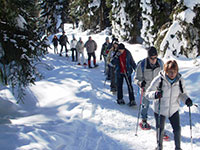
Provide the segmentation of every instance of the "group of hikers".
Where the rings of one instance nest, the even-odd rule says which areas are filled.
[[[168,118],[173,129],[175,146],[175,150],[181,150],[181,130],[179,113],[180,101],[181,99],[189,108],[193,105],[192,101],[186,93],[184,80],[179,72],[179,68],[177,62],[174,60],[170,60],[165,63],[159,58],[156,48],[152,46],[147,49],[148,56],[137,64],[135,62],[130,51],[127,49],[123,43],[119,43],[118,39],[114,37],[112,38],[112,42],[110,42],[109,37],[106,37],[105,42],[102,46],[100,56],[100,60],[104,59],[104,71],[107,80],[110,80],[110,91],[116,93],[117,93],[117,103],[120,105],[126,104],[123,98],[123,84],[124,78],[128,87],[129,101],[128,106],[137,106],[135,99],[134,92],[132,84],[132,74],[135,70],[134,83],[139,87],[141,95],[139,114],[141,114],[142,121],[138,124],[143,130],[148,130],[152,127],[147,123],[149,105],[150,101],[153,101],[154,116],[156,124],[156,131],[157,145],[156,150],[163,150],[163,138],[167,136],[164,131],[165,122],[166,118]],[[85,44],[80,37],[78,42],[74,35],[70,43],[69,42],[67,37],[64,31],[58,40],[56,34],[52,41],[54,45],[54,53],[58,54],[58,50],[57,47],[59,42],[61,46],[60,56],[62,56],[63,47],[65,47],[66,57],[68,57],[67,43],[69,44],[72,52],[72,61],[78,61],[78,65],[81,65],[81,55],[82,57],[82,65],[88,65],[88,68],[92,68],[91,63],[91,57],[93,57],[93,67],[97,67],[96,61],[96,57],[95,52],[97,48],[96,42],[89,36],[88,40]],[[88,64],[86,64],[84,54],[84,49],[85,47],[88,55]]]
[[[61,46],[60,54],[58,55],[62,56],[63,47],[64,49],[65,47],[65,51],[66,57],[70,57],[68,55],[67,42],[70,46],[70,49],[72,53],[72,61],[78,62],[78,65],[82,65],[87,66],[87,64],[85,60],[84,51],[84,49],[85,47],[88,55],[88,67],[91,68],[92,68],[91,61],[91,57],[93,57],[93,67],[97,67],[95,51],[97,50],[97,45],[95,41],[93,40],[91,36],[89,36],[88,40],[85,44],[80,36],[79,41],[77,41],[74,35],[72,35],[72,39],[70,43],[69,43],[67,35],[66,36],[64,31],[58,40],[58,38],[55,34],[52,41],[52,42],[54,46],[54,53],[57,54],[58,54],[58,44],[62,45]]]
[[[136,105],[132,83],[132,79],[131,78],[133,70],[136,72],[133,80],[135,84],[139,86],[141,95],[141,102],[140,100],[141,112],[140,111],[142,120],[139,124],[142,129],[147,130],[151,128],[147,121],[149,105],[150,101],[153,101],[154,116],[156,124],[156,131],[157,145],[156,150],[163,150],[163,139],[166,135],[164,131],[165,122],[166,118],[168,118],[173,129],[175,146],[175,150],[181,150],[181,130],[179,113],[180,101],[181,99],[189,108],[193,105],[192,101],[186,93],[185,85],[184,80],[179,72],[179,68],[177,62],[174,60],[169,60],[164,64],[162,60],[158,58],[158,54],[156,48],[152,46],[147,49],[148,56],[144,59],[140,61],[137,66],[130,52],[123,43],[119,43],[117,38],[113,38],[111,44],[108,37],[107,37],[105,42],[102,46],[101,52],[100,59],[104,58],[105,65],[105,69],[104,71],[107,79],[110,80],[110,90],[113,92],[117,92],[117,103],[121,105],[125,104],[123,97],[123,80],[125,79],[128,87],[129,101],[128,106],[134,106]]]

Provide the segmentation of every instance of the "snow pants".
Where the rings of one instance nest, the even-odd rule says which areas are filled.
[[[181,146],[180,148],[181,142],[181,132],[180,121],[179,112],[177,112],[179,111],[175,112],[172,116],[168,118],[173,129],[174,137],[175,146],[175,150],[181,150]],[[163,146],[162,143],[163,145],[163,141],[164,131],[165,121],[166,117],[161,115],[160,116],[160,124],[158,122],[158,114],[156,113],[154,113],[154,115],[156,122],[156,131],[157,139],[156,137],[157,141],[157,149],[159,146],[159,150],[162,150]],[[160,125],[160,132],[159,134],[158,131],[159,133],[158,129]]]
[[[126,77],[125,74],[119,74],[121,75],[117,75],[117,98],[119,99],[123,99],[123,79],[125,78],[128,88],[129,97],[129,101],[135,100],[134,95],[132,84],[131,76]]]

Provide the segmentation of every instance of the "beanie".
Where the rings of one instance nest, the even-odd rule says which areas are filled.
[[[121,49],[125,49],[125,47],[123,43],[120,43],[118,46],[119,51]]]
[[[152,46],[152,48],[151,46],[148,50],[148,57],[154,56],[158,55],[157,52],[156,48]]]

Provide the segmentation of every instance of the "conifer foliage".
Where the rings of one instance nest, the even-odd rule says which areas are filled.
[[[44,48],[41,44],[39,34],[37,31],[37,22],[35,14],[37,5],[35,0],[0,0],[1,5],[0,10],[0,64],[1,68],[0,73],[0,77],[3,85],[11,85],[13,89],[18,95],[18,100],[22,100],[24,93],[24,88],[31,83],[33,84],[36,79],[39,75],[39,74],[34,66],[34,61],[38,60],[38,56],[42,56]]]

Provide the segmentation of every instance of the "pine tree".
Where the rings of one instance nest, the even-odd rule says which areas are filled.
[[[24,88],[30,84],[34,84],[34,82],[39,75],[34,65],[34,61],[39,60],[38,56],[43,55],[43,47],[40,43],[40,37],[38,32],[37,34],[37,20],[34,13],[29,12],[37,12],[36,5],[36,0],[11,0],[7,1],[3,0],[0,0],[1,5],[0,10],[0,51],[1,53],[0,58],[1,78],[4,85],[11,85],[12,89],[17,89],[18,96],[18,100],[22,100],[24,93]]]

